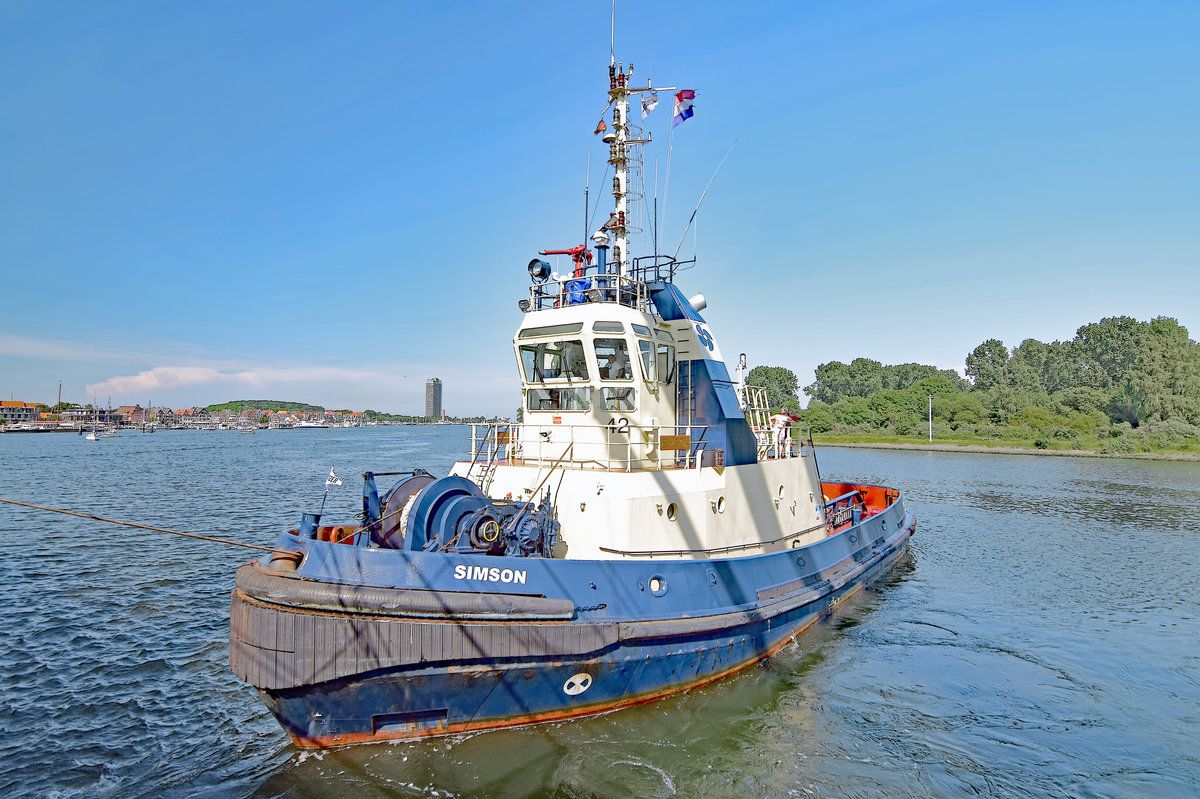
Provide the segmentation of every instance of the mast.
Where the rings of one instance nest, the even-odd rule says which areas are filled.
[[[641,232],[636,221],[635,203],[641,197],[630,183],[631,172],[641,167],[641,146],[650,142],[652,137],[641,138],[641,126],[631,122],[629,114],[629,96],[655,91],[649,78],[644,87],[632,86],[633,65],[626,70],[622,64],[614,60],[609,67],[609,96],[612,109],[612,127],[603,139],[609,146],[609,160],[614,172],[612,191],[614,199],[614,213],[603,227],[612,233],[613,241],[611,261],[613,271],[623,276],[629,273],[631,262],[628,244],[629,234]],[[674,87],[666,87],[662,90],[669,90]]]
[[[607,225],[614,238],[612,257],[613,271],[624,277],[628,272],[628,231],[627,222],[628,202],[627,193],[629,174],[628,97],[630,92],[627,83],[633,72],[632,65],[628,74],[623,71],[623,65],[610,63],[609,71],[610,83],[610,102],[613,107],[613,120],[609,162],[613,165],[614,174],[612,191],[614,199],[614,214]]]

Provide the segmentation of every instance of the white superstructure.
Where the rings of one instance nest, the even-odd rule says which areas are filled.
[[[699,313],[705,306],[702,296],[687,301],[673,282],[682,265],[667,257],[630,258],[627,236],[632,228],[630,170],[640,164],[641,131],[629,121],[629,97],[653,90],[632,85],[632,73],[614,62],[609,69],[612,127],[605,136],[613,169],[614,211],[595,236],[597,263],[585,246],[541,253],[570,254],[575,266],[572,276],[551,278],[549,265],[536,259],[528,266],[534,284],[520,305],[525,315],[513,343],[521,375],[523,424],[475,431],[473,460],[457,464],[451,474],[470,478],[495,500],[540,500],[548,489],[561,530],[555,556],[576,559],[641,558],[699,558],[759,554],[804,545],[828,535],[815,457],[804,443],[776,446],[768,429],[762,391],[736,385],[730,378],[714,335]]]

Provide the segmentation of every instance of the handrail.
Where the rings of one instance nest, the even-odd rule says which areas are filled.
[[[484,444],[489,444],[489,463],[491,459],[491,453],[490,444],[493,425],[488,423],[487,429],[482,440],[476,446],[475,425],[472,425],[472,442],[473,454],[471,462],[466,473],[469,475],[473,469],[478,459],[479,454]]]
[[[823,503],[823,506],[827,507],[835,504],[843,500],[846,500],[862,493],[856,488],[855,490],[835,498],[827,500]]]
[[[699,466],[707,425],[663,425],[603,424],[537,425],[526,423],[507,425],[512,458],[532,461],[542,465],[549,457],[542,452],[547,445],[559,446],[566,441],[574,446],[568,468],[597,468],[603,470],[661,469],[671,467],[694,468]],[[670,435],[687,436],[689,449],[661,450],[662,437]],[[487,435],[489,463],[501,448],[498,438],[499,431],[489,427]],[[478,424],[472,424],[472,450],[479,449]]]
[[[866,507],[865,495],[859,488],[837,497],[826,501],[821,505],[830,528],[837,528],[849,521],[856,521],[855,512],[861,514]]]
[[[648,289],[646,283],[623,274],[591,274],[579,277],[567,276],[532,284],[530,288],[529,311],[588,303],[614,303],[637,309],[643,309],[648,301]]]
[[[682,261],[664,254],[641,256],[634,259],[632,272],[639,279],[647,283],[662,281],[672,284],[676,273],[692,267],[696,262],[695,258]]]

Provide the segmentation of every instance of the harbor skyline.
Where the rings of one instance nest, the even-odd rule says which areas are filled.
[[[429,420],[480,421],[490,418],[480,414],[448,414],[441,405],[439,391],[437,412],[425,414],[367,408],[361,410],[329,407],[304,402],[272,400],[238,400],[206,405],[185,404],[180,407],[132,404],[114,407],[104,404],[15,400],[0,401],[0,424],[33,425],[46,429],[61,425],[69,427],[94,421],[114,421],[121,426],[129,426],[168,422],[167,426],[203,427],[240,418],[257,421],[261,418],[272,421],[289,417],[294,421],[319,419],[340,424],[344,421],[361,422],[372,420]]]
[[[583,218],[586,180],[593,209],[605,192],[605,147],[597,136],[589,153],[573,133],[594,127],[602,111],[579,86],[601,84],[610,45],[608,6],[538,4],[521,13],[487,5],[363,8],[350,16],[334,6],[167,6],[135,2],[74,7],[67,17],[40,3],[13,3],[4,8],[0,79],[15,124],[1,134],[9,166],[0,200],[0,396],[41,402],[63,379],[65,400],[200,406],[243,395],[319,397],[330,406],[419,411],[431,373],[472,399],[457,404],[473,413],[512,416],[519,401],[511,341],[478,338],[477,330],[516,330],[520,320],[514,283],[537,250],[575,246],[603,220]],[[647,9],[616,5],[617,54],[649,53],[635,74],[695,91],[694,116],[672,132],[669,100],[648,116],[646,207],[658,197],[661,250],[675,250],[702,190],[729,153],[681,246],[680,257],[700,256],[692,283],[708,297],[707,317],[732,352],[795,371],[804,386],[819,363],[865,357],[888,363],[914,361],[962,371],[964,354],[981,341],[1068,340],[1080,325],[1108,316],[1169,317],[1200,331],[1200,247],[1197,155],[1200,9],[1188,3],[1028,6],[914,2],[881,8],[765,4],[730,14],[727,5],[667,3]],[[648,232],[634,243],[638,255],[653,250]]]

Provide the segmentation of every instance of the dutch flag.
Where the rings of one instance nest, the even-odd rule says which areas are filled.
[[[693,111],[692,107],[695,95],[694,90],[689,90],[685,89],[680,91],[675,94],[673,128],[693,116]]]

